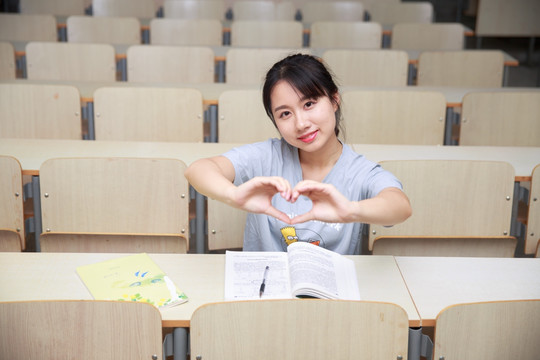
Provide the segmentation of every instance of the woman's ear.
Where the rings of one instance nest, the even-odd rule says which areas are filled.
[[[332,97],[333,100],[332,105],[333,103],[334,112],[337,111],[341,103],[341,98],[339,92],[336,92]]]

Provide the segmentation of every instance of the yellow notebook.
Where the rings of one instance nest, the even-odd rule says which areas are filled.
[[[126,301],[147,302],[159,308],[170,307],[186,302],[188,298],[171,280],[146,253],[142,253],[109,260],[103,262],[77,267],[77,273],[96,300],[109,300]]]

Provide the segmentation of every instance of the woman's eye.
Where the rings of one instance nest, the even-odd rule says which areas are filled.
[[[282,118],[287,117],[290,113],[289,111],[285,111],[281,113],[280,113],[279,117]]]
[[[315,103],[314,101],[308,101],[305,103],[305,107],[308,108],[312,107]]]

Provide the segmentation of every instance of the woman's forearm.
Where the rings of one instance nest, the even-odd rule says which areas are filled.
[[[229,195],[231,190],[235,187],[233,183],[234,177],[234,169],[229,160],[223,157],[216,157],[214,158],[207,158],[198,160],[191,164],[186,170],[184,174],[190,184],[200,193],[210,198],[224,202],[234,206]]]
[[[355,221],[371,224],[375,224],[387,226],[395,225],[404,221],[412,215],[412,211],[409,200],[405,194],[399,188],[388,188],[383,190],[375,197],[357,202],[354,205],[355,208],[353,212],[357,218]]]

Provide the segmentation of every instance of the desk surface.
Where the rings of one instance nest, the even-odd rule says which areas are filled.
[[[434,326],[438,313],[448,306],[461,303],[505,300],[540,299],[540,259],[531,258],[463,258],[396,257],[396,261],[400,269],[421,318],[422,326]]]
[[[57,157],[144,157],[173,158],[182,160],[188,165],[200,158],[218,155],[240,144],[220,143],[185,143],[151,142],[67,140],[20,139],[0,139],[0,154],[12,156],[20,160],[24,175],[38,175],[41,164],[47,159]],[[540,147],[501,147],[479,146],[443,146],[421,145],[395,145],[353,144],[353,149],[373,161],[392,160],[429,159],[506,161],[514,166],[517,181],[530,181],[533,168],[540,163]]]
[[[82,253],[73,254],[61,253],[0,253],[0,301],[71,299],[91,299],[92,297],[76,273],[76,267],[83,265],[90,264],[121,256],[123,254],[104,254]],[[189,297],[189,302],[170,308],[161,310],[163,327],[188,327],[193,311],[205,303],[224,301],[224,289],[225,255],[212,254],[150,254],[152,258]],[[348,256],[355,262],[361,298],[365,300],[391,302],[400,305],[408,314],[410,326],[420,326],[419,318],[394,258],[390,256]]]

